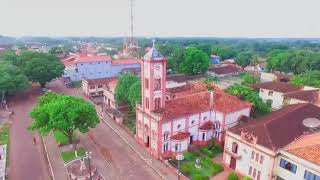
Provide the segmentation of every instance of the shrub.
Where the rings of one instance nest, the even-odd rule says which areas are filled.
[[[242,180],[252,180],[252,178],[246,176],[241,179]]]
[[[194,174],[192,177],[193,180],[207,180],[210,178],[208,176],[204,176],[200,174]]]
[[[189,176],[191,173],[190,167],[189,167],[187,163],[184,163],[181,167],[181,172],[185,175]]]
[[[235,172],[231,172],[228,176],[228,180],[238,180],[238,177],[236,173]]]
[[[185,159],[188,160],[192,160],[194,158],[194,154],[190,152],[187,152],[183,154]]]
[[[213,170],[213,175],[214,175],[223,171],[224,169],[224,167],[222,165],[215,163],[214,162],[212,166]]]

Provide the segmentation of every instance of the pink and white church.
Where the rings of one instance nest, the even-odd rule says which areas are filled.
[[[200,145],[204,145],[208,144],[210,139],[215,138],[218,142],[223,142],[225,130],[236,125],[239,120],[242,116],[250,116],[251,104],[243,101],[234,96],[218,91],[209,91],[199,85],[184,85],[187,87],[180,87],[176,89],[166,89],[166,58],[161,55],[154,46],[153,46],[142,60],[141,65],[142,101],[142,103],[136,105],[136,140],[148,150],[154,157],[160,159],[176,155],[178,153],[187,151],[190,144]],[[173,96],[172,92],[176,93]]]

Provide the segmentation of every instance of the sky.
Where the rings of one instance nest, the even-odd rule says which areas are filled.
[[[254,38],[259,37],[263,38],[272,37],[311,38],[320,38],[320,0],[134,0],[134,6],[133,12],[134,16],[134,33],[136,36],[159,37],[166,37],[170,36],[181,37],[245,37]],[[38,36],[126,36],[130,34],[130,0],[0,0],[0,34],[4,35],[17,36],[29,35]]]

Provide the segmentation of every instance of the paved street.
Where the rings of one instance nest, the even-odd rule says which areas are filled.
[[[112,168],[114,173],[117,178],[121,179],[130,180],[145,179],[156,180],[161,178],[152,168],[131,149],[126,142],[125,142],[108,126],[105,123],[101,122],[96,128],[91,130],[87,136],[82,136],[80,140],[88,141],[89,138],[97,147],[104,158]],[[61,81],[57,81],[50,83],[49,88],[54,91],[61,92],[71,95],[78,95],[76,89],[69,89],[64,86]],[[172,179],[171,177],[166,179]]]
[[[39,94],[40,90],[39,88],[33,88],[27,92],[19,95],[15,97],[11,101],[10,109],[14,109],[14,114],[12,118],[12,125],[10,131],[10,159],[9,180],[45,180],[50,179],[49,173],[45,156],[44,155],[44,151],[38,134],[28,131],[27,128],[32,120],[29,117],[29,113],[36,102],[36,98]],[[33,137],[37,137],[37,143],[35,146],[33,142]]]

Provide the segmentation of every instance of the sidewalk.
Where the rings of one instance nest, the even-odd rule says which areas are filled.
[[[108,126],[126,143],[140,158],[144,160],[146,164],[152,168],[162,179],[170,180],[177,179],[177,174],[171,171],[165,164],[160,161],[156,159],[148,152],[136,142],[134,138],[133,138],[123,129],[114,121],[108,118],[105,118],[108,116],[103,116],[103,122]],[[101,107],[96,107],[98,114],[101,114]]]
[[[46,151],[49,159],[49,167],[53,174],[53,180],[69,180],[66,170],[64,166],[64,163],[61,156],[59,148],[55,141],[55,140],[51,134],[49,134],[43,138],[44,140],[44,146],[46,147]]]

